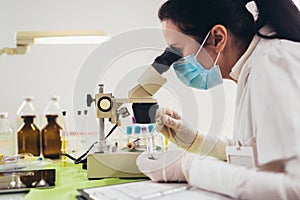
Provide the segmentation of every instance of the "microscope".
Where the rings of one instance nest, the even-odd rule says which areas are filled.
[[[146,176],[140,172],[136,164],[136,160],[141,152],[127,152],[118,150],[106,140],[105,127],[105,119],[108,119],[111,124],[119,125],[119,116],[125,117],[129,115],[128,111],[121,106],[125,103],[132,103],[133,114],[137,123],[146,124],[155,123],[156,110],[158,109],[157,100],[152,97],[167,81],[162,75],[162,73],[168,70],[172,63],[182,57],[168,48],[167,48],[161,56],[157,57],[152,65],[148,66],[138,80],[138,84],[128,92],[128,98],[115,98],[112,93],[104,93],[104,84],[99,84],[99,92],[94,98],[88,93],[86,101],[89,108],[93,103],[96,109],[96,117],[98,118],[99,126],[99,137],[98,142],[94,147],[94,154],[89,154],[87,157],[87,177],[90,179],[95,179],[112,177],[127,178],[143,178]]]

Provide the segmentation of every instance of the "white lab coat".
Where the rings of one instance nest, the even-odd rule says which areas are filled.
[[[300,43],[277,39],[271,40],[262,39],[255,36],[248,49],[235,65],[232,70],[231,76],[237,80],[237,87],[236,108],[234,133],[243,145],[248,145],[257,147],[258,160],[260,166],[271,163],[271,169],[277,166],[272,167],[273,161],[278,161],[283,166],[284,171],[277,173],[269,172],[257,169],[230,165],[222,161],[207,159],[195,159],[192,163],[188,175],[188,180],[190,184],[205,189],[225,194],[238,199],[300,199],[300,102]],[[212,154],[217,157],[223,159],[226,145],[232,145],[233,141],[227,138],[224,138],[219,141]]]

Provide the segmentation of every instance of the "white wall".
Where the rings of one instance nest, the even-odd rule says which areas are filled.
[[[163,0],[75,0],[43,0],[45,1],[31,0],[22,1],[16,0],[1,0],[0,15],[1,32],[0,35],[0,47],[12,47],[14,44],[14,33],[18,31],[38,31],[61,30],[92,30],[99,29],[104,30],[113,36],[120,33],[138,28],[149,27],[160,27],[160,23],[157,17],[158,8]],[[55,94],[61,96],[60,102],[62,108],[71,111],[72,105],[73,90],[76,77],[82,64],[87,57],[96,47],[96,45],[56,45],[52,46],[32,46],[28,54],[20,56],[4,56],[0,57],[0,90],[1,94],[0,107],[0,112],[9,112],[11,123],[15,125],[15,114],[22,101],[22,97],[30,95],[35,97],[35,105],[41,113],[51,96]],[[231,82],[226,82],[226,118],[224,126],[224,132],[228,133],[232,132],[233,117],[235,90],[235,85]],[[203,125],[202,130],[207,130],[209,127],[210,120],[209,113],[200,118]],[[202,108],[207,112],[211,111],[202,100]],[[206,95],[203,99],[211,100]]]
[[[114,0],[79,0],[75,1],[69,0],[57,0],[45,1],[31,0],[23,1],[13,0],[7,1],[1,0],[0,15],[1,32],[0,35],[0,47],[14,47],[14,33],[18,31],[36,31],[59,30],[104,30],[110,34],[114,35],[125,31],[143,27],[161,27],[156,15],[157,10],[162,0],[130,0],[126,1]],[[67,110],[71,110],[72,96],[75,79],[82,63],[90,53],[97,45],[56,45],[54,46],[33,46],[28,54],[20,56],[4,56],[0,57],[0,90],[1,94],[0,111],[6,111],[10,113],[12,122],[14,119],[14,115],[22,101],[22,96],[31,95],[35,97],[35,105],[41,112],[46,105],[50,96],[56,94],[61,96],[61,106]]]

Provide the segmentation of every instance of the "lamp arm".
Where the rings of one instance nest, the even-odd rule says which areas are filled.
[[[1,48],[3,49],[0,49],[0,56],[5,53],[5,48]]]
[[[28,51],[29,47],[25,45],[19,45],[15,48],[4,48],[0,49],[0,57],[2,54],[13,55],[20,55],[24,54]]]
[[[11,55],[15,55],[17,51],[17,48],[4,48],[0,49],[0,56],[3,54]]]

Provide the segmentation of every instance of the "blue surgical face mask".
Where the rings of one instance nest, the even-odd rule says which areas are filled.
[[[222,84],[223,82],[222,76],[218,65],[216,65],[216,63],[218,59],[220,52],[218,55],[215,62],[214,63],[213,67],[209,69],[204,68],[197,60],[196,58],[206,41],[209,35],[209,33],[208,33],[198,51],[196,55],[192,54],[186,57],[184,57],[179,60],[173,64],[173,67],[178,78],[179,79],[187,86],[199,89],[206,90],[218,85]]]

